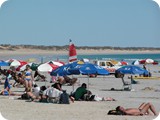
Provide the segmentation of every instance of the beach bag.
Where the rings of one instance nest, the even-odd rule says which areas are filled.
[[[8,96],[9,94],[9,92],[5,90],[3,94],[4,96]]]
[[[65,92],[67,91],[62,91],[64,92],[60,95],[59,104],[70,104],[69,99],[69,95]]]
[[[30,98],[30,96],[26,93],[25,93],[21,95],[21,99],[24,100],[29,100]]]

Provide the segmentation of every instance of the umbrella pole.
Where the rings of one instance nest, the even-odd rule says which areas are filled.
[[[89,89],[89,73],[88,75],[88,91]]]
[[[72,89],[74,92],[74,84],[72,84]],[[72,78],[73,80],[73,76],[72,74]]]
[[[47,77],[47,73],[45,73],[45,79],[46,77],[45,82],[45,87],[46,85]]]

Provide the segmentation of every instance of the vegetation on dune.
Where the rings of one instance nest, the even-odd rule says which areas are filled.
[[[68,50],[68,45],[60,46],[53,46],[55,45],[51,46],[37,45],[16,45],[4,44],[0,44],[0,50],[8,50],[12,51],[20,49],[30,49],[45,50],[58,50],[56,51],[64,50]],[[150,50],[160,50],[160,48],[150,47],[119,47],[103,46],[76,46],[76,49],[79,50],[124,50],[135,51]]]

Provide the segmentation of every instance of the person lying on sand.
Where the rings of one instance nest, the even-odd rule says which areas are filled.
[[[139,116],[147,115],[151,115],[150,110],[156,117],[158,115],[156,111],[154,106],[150,103],[143,103],[137,108],[125,108],[121,106],[118,106],[116,109],[116,111],[118,111],[122,113],[122,115],[126,115]]]
[[[110,97],[100,97],[96,95],[93,95],[91,91],[89,90],[87,90],[87,86],[86,83],[83,83],[81,86],[76,89],[76,90],[71,96],[75,98],[76,101],[114,101],[116,100]]]

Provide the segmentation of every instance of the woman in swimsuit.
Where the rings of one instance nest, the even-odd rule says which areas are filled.
[[[121,106],[118,106],[116,109],[116,111],[119,111],[123,113],[123,115],[127,115],[138,116],[146,115],[150,115],[150,110],[156,117],[157,115],[156,111],[154,107],[151,103],[143,103],[137,108],[128,108],[126,109]]]
[[[25,76],[24,78],[25,82],[25,91],[30,90],[31,90],[32,86],[33,78],[32,74],[32,70],[31,70],[29,65],[26,65]]]

